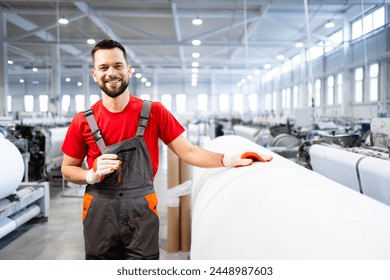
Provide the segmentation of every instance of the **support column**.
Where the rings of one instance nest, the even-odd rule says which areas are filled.
[[[90,82],[89,84],[90,75],[91,71],[90,71],[88,63],[84,63],[82,68],[83,76],[83,90],[85,102],[85,106],[84,111],[87,107],[88,109],[91,105],[90,98]]]
[[[8,83],[7,65],[8,57],[8,52],[7,43],[5,43],[6,33],[6,22],[5,17],[3,12],[0,12],[0,20],[1,24],[0,33],[1,42],[0,47],[0,116],[7,116],[8,112],[7,103],[7,97],[9,92]]]
[[[62,115],[61,104],[62,95],[61,92],[61,70],[60,49],[59,44],[54,44],[51,48],[51,67],[52,71],[51,72],[51,91],[49,99],[49,112],[55,113],[53,114],[55,115]]]

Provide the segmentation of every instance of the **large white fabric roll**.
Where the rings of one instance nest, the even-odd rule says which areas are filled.
[[[352,153],[332,146],[318,145],[319,144],[310,146],[310,161],[313,171],[317,172],[356,191],[360,192],[359,184],[356,167],[359,161],[366,156],[354,153]]]
[[[21,154],[15,145],[0,135],[0,199],[1,199],[15,192],[21,182],[23,178],[24,172],[24,162]]]
[[[194,168],[193,175],[193,213],[191,259],[390,259],[390,208],[385,205],[337,183],[273,153],[274,159],[267,163],[256,163],[249,167],[208,169]],[[222,136],[211,141],[205,148],[220,152],[246,149],[259,152],[272,153],[266,149],[238,136]]]

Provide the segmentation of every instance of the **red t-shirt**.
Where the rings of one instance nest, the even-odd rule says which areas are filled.
[[[143,100],[130,95],[130,101],[123,111],[115,113],[108,111],[103,105],[102,100],[100,100],[91,107],[95,117],[97,124],[101,131],[104,141],[107,146],[135,137],[137,129],[139,117],[141,113]],[[184,132],[184,128],[166,108],[159,102],[153,102],[147,127],[144,134],[144,139],[149,152],[153,168],[153,178],[157,172],[159,161],[159,152],[158,141],[159,137],[166,145],[170,143]],[[94,161],[101,153],[93,137],[89,126],[83,112],[79,112],[73,119],[69,127],[61,150],[68,156],[79,159],[84,159],[87,155],[87,163],[90,169]]]

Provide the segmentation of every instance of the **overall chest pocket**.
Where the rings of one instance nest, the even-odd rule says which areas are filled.
[[[106,175],[104,182],[108,184],[117,185],[121,185],[130,186],[138,183],[142,178],[142,160],[139,159],[139,155],[138,151],[136,147],[132,147],[117,151],[118,159],[123,163],[119,167],[119,169],[110,174]]]

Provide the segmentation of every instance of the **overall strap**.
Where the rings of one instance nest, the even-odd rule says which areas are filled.
[[[101,152],[102,154],[106,147],[106,146],[100,130],[97,125],[96,121],[94,117],[93,112],[91,109],[89,109],[83,112],[86,118],[92,132],[93,137]]]
[[[138,126],[136,134],[137,137],[143,137],[146,126],[147,126],[150,113],[151,109],[152,101],[146,100],[144,100],[143,103],[141,114],[139,119]]]

